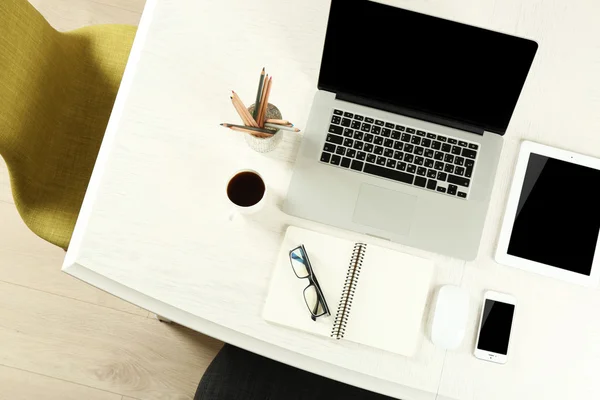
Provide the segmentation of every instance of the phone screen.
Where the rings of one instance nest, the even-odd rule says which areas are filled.
[[[513,318],[515,309],[515,305],[489,299],[486,299],[483,314],[480,331],[479,340],[477,344],[478,349],[504,355],[507,355],[508,348]]]

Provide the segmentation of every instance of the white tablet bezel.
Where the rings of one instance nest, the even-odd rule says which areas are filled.
[[[513,180],[504,216],[495,258],[498,263],[514,267],[546,276],[589,287],[596,287],[600,278],[600,240],[597,241],[590,276],[579,274],[541,263],[513,256],[508,254],[508,246],[514,223],[517,208],[530,155],[532,153],[557,159],[600,170],[600,160],[587,156],[528,141],[524,141],[521,146]],[[550,214],[547,218],[553,218]]]

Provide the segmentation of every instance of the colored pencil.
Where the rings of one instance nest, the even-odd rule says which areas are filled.
[[[249,124],[245,124],[255,127],[258,127],[258,125],[240,98],[235,91],[232,90],[233,100],[237,103],[239,108],[241,109],[243,114],[246,116],[246,120],[249,121]]]
[[[259,103],[255,105],[255,109],[257,114],[256,122],[257,122],[259,126],[262,126],[261,120],[262,104],[262,103],[264,99],[264,90],[266,89],[266,85],[268,78],[268,74],[266,74],[261,89],[260,99]]]
[[[286,120],[274,119],[267,119],[266,122],[269,123],[281,125],[293,126],[294,125],[290,122]]]
[[[264,125],[268,108],[270,93],[272,85],[272,77],[269,77],[269,79],[266,85],[265,97],[263,103],[262,116],[261,121],[262,125],[259,126],[264,127]]]
[[[234,107],[236,111],[240,117],[244,125],[250,125],[250,122],[246,117],[239,106],[238,105],[234,100],[232,96],[230,98]]]
[[[247,118],[243,110],[239,105],[234,99],[233,97],[230,97],[233,106],[240,117],[244,125],[251,126],[251,123]]]
[[[273,137],[271,136],[273,135],[264,133],[258,132],[248,129],[250,127],[228,127],[228,129],[239,132],[243,132],[259,138],[268,138]]]
[[[253,131],[253,130],[248,129],[248,127],[243,128],[233,127],[229,127],[228,129],[235,131],[246,133],[258,138],[269,138],[273,135]]]
[[[276,130],[268,128],[266,129],[240,125],[235,124],[223,123],[220,125],[227,128],[237,128],[246,129],[254,132],[272,135],[276,133]]]
[[[262,95],[263,86],[265,77],[265,68],[263,67],[259,80],[259,83],[256,96],[255,105],[253,112],[253,118],[257,121],[259,105],[261,101]]]
[[[269,128],[278,129],[289,131],[298,132],[301,130],[299,129],[294,127],[282,125],[275,124],[269,123],[265,123],[265,127]]]
[[[259,104],[259,114],[257,122],[260,127],[264,126],[264,124],[265,114],[263,113],[265,97],[266,97],[266,92],[268,85],[269,79],[270,79],[268,74],[266,74],[265,79],[263,84],[263,88],[261,96],[261,100]]]

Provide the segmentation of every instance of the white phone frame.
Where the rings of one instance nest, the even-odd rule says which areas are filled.
[[[508,353],[513,335],[513,326],[515,321],[517,310],[517,302],[514,296],[493,291],[487,291],[484,295],[484,300],[481,309],[477,337],[475,344],[474,355],[478,358],[483,360],[501,364],[506,364],[508,357]],[[514,305],[515,309],[511,325],[511,330],[507,350],[507,354],[501,354],[479,349],[478,348],[485,306],[487,299],[495,301]]]
[[[596,287],[600,279],[600,236],[597,242],[591,271],[589,276],[565,270],[549,265],[518,257],[508,254],[508,247],[513,228],[524,179],[529,159],[532,153],[600,170],[600,159],[595,158],[567,151],[528,141],[524,141],[521,146],[513,180],[505,212],[495,257],[496,262],[546,276],[589,287]]]

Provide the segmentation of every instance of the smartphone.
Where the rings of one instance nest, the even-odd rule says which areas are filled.
[[[477,339],[474,354],[477,358],[488,361],[502,364],[506,363],[516,305],[516,300],[513,296],[491,291],[487,291],[484,296],[484,302],[481,314]]]

